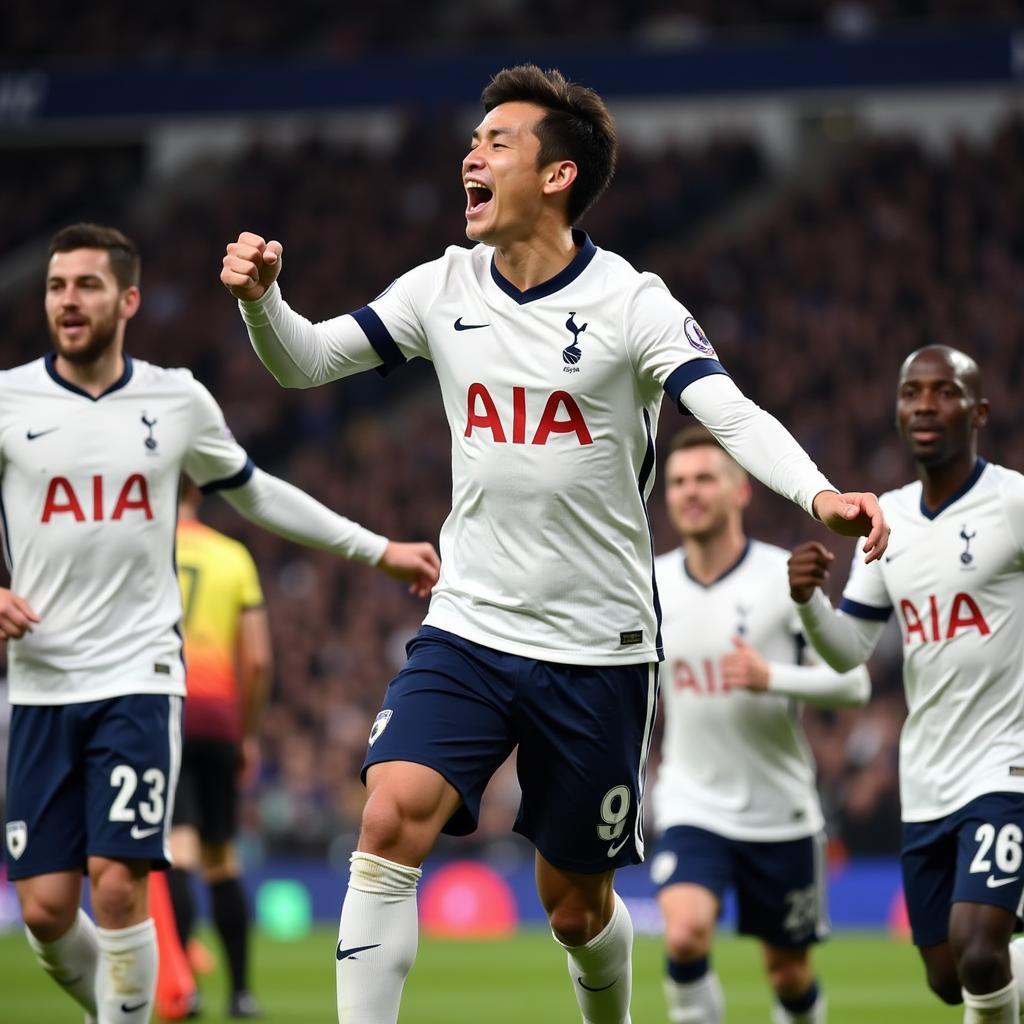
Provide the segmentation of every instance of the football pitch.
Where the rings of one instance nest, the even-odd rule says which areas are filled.
[[[422,938],[418,959],[406,988],[401,1020],[405,1024],[541,1024],[579,1021],[562,956],[546,932],[529,930],[508,941],[456,942]],[[829,996],[829,1024],[911,1024],[962,1021],[962,1009],[945,1007],[927,992],[915,949],[878,933],[840,933],[816,953],[818,971]],[[268,1024],[334,1024],[334,954],[336,933],[322,929],[299,941],[282,944],[257,936],[253,951],[253,988],[263,1003]],[[79,1024],[83,1015],[35,966],[21,934],[0,935],[0,1020],[5,1024]],[[715,961],[726,995],[728,1022],[770,1022],[767,990],[760,972],[759,950],[752,941],[725,937],[716,946]],[[636,942],[632,1018],[634,1024],[657,1024],[666,1020],[660,991],[661,949],[657,939],[641,935]],[[202,982],[206,1008],[200,1020],[212,1024],[224,1021],[224,981],[219,971]],[[214,937],[204,934],[203,939],[216,949]]]

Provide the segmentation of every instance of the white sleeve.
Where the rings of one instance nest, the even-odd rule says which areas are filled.
[[[234,438],[226,423],[221,409],[207,388],[185,371],[188,376],[191,401],[191,427],[188,446],[183,462],[184,472],[200,487],[235,486],[245,481],[252,472],[252,464],[245,451]]]
[[[742,466],[771,489],[795,502],[813,516],[812,500],[819,492],[836,489],[780,422],[745,396],[728,376],[713,373],[692,381],[681,392],[681,402],[702,422]]]
[[[260,359],[282,386],[296,388],[311,387],[379,366],[382,360],[353,314],[348,314],[315,324],[291,309],[281,295],[276,283],[256,302],[239,301],[239,308],[253,347]]]
[[[255,468],[245,482],[235,486],[214,488],[241,514],[254,523],[289,540],[312,547],[328,550],[342,556],[375,565],[380,561],[388,544],[388,540],[337,514],[298,488]]]
[[[865,704],[870,696],[871,680],[866,668],[862,664],[847,672],[837,672],[826,664],[796,665],[771,662],[769,669],[768,691],[822,707],[833,707]]]
[[[810,600],[805,604],[798,604],[797,608],[807,640],[828,665],[838,672],[847,672],[866,661],[873,651],[884,629],[885,619],[859,617],[846,614],[833,608],[830,602],[820,589],[816,588]]]

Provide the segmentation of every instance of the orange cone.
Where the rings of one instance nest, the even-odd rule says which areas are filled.
[[[157,1013],[166,1020],[182,1020],[188,1015],[196,989],[196,984],[178,933],[165,874],[161,872],[152,872],[149,877],[149,891],[150,911],[155,924],[159,957],[156,1002]]]

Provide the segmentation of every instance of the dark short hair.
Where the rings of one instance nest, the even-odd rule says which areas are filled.
[[[54,235],[50,242],[48,256],[52,257],[56,253],[64,253],[80,249],[98,249],[108,252],[111,269],[121,291],[139,284],[141,261],[135,244],[119,230],[112,227],[83,222],[64,227]]]
[[[499,71],[482,92],[481,99],[486,113],[505,102],[523,102],[535,104],[547,112],[534,129],[540,143],[538,166],[566,158],[576,164],[577,176],[569,191],[567,212],[571,224],[575,224],[598,198],[612,179],[617,158],[618,142],[613,118],[600,96],[592,89],[570,82],[556,69],[543,70],[534,64],[524,64]]]

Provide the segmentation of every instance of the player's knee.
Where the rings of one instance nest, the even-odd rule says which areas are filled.
[[[813,982],[813,975],[810,964],[807,960],[792,959],[775,963],[769,962],[767,969],[770,983],[774,992],[782,999],[794,999],[798,998],[809,990]]]
[[[419,853],[411,848],[416,846],[414,825],[403,812],[397,801],[382,793],[375,793],[365,806],[362,817],[359,844],[359,850],[389,859],[407,860],[410,854]]]
[[[548,912],[550,927],[560,942],[567,946],[575,947],[584,945],[601,930],[595,923],[595,915],[579,904],[563,904],[554,905]]]
[[[703,958],[710,953],[713,931],[711,926],[700,922],[688,921],[669,922],[665,935],[666,949],[670,959],[683,963]]]
[[[35,938],[42,942],[54,942],[67,933],[77,917],[78,905],[67,905],[48,899],[44,895],[28,894],[21,899],[21,907],[24,923]]]
[[[1006,986],[1009,982],[1011,976],[1007,951],[994,946],[985,935],[977,935],[970,938],[957,952],[957,971],[959,983],[970,991],[980,993],[993,992]]]
[[[958,978],[946,971],[938,969],[929,968],[927,972],[927,980],[929,988],[940,1000],[949,1005],[959,1005],[962,1001],[961,985]]]
[[[137,874],[128,865],[111,860],[90,875],[92,901],[99,922],[103,927],[114,928],[126,927],[136,919],[141,899],[141,886],[145,884],[145,879],[140,880]]]

